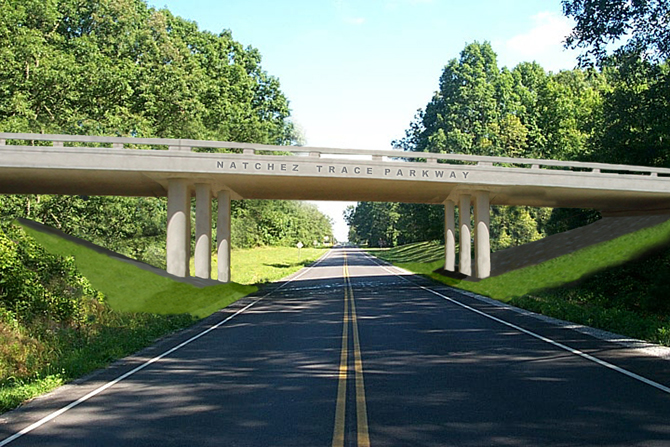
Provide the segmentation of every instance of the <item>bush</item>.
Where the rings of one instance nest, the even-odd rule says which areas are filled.
[[[0,226],[0,307],[11,312],[19,320],[29,323],[39,318],[46,318],[58,323],[72,326],[81,323],[86,317],[85,311],[87,299],[103,300],[102,295],[93,289],[88,280],[78,273],[72,258],[65,258],[48,253],[19,227],[11,224],[3,223]]]

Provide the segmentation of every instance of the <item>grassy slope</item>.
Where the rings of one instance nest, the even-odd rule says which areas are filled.
[[[463,281],[442,276],[432,272],[444,265],[443,254],[443,246],[432,242],[426,242],[383,250],[372,250],[373,254],[408,270],[421,274],[425,274],[440,282],[500,300],[505,301],[531,293],[568,284],[604,269],[622,264],[670,240],[670,221],[663,224],[613,239],[540,264],[509,272],[502,275],[485,279],[478,282]]]
[[[644,255],[652,256],[655,249],[667,245],[670,240],[670,221],[657,226],[645,229],[536,265],[477,282],[463,281],[442,276],[432,272],[443,265],[443,246],[432,242],[427,242],[389,249],[371,251],[377,256],[413,272],[426,275],[438,281],[553,317],[591,326],[658,343],[670,345],[670,317],[666,311],[652,311],[639,307],[639,302],[627,306],[625,294],[644,297],[650,290],[646,283],[636,283],[639,279],[627,276],[631,266],[638,270],[650,265],[625,263]],[[613,281],[614,277],[618,285],[631,284],[633,291],[622,291],[623,287],[614,287],[614,291],[602,292],[602,282]],[[662,255],[660,259],[648,258],[646,262],[664,262]]]
[[[255,291],[255,287],[232,283],[202,288],[198,288],[190,284],[180,283],[96,252],[78,244],[28,228],[24,229],[49,251],[64,256],[73,256],[78,269],[91,283],[96,288],[104,293],[111,308],[121,312],[140,312],[160,314],[190,314],[198,318],[203,318],[244,296]]]

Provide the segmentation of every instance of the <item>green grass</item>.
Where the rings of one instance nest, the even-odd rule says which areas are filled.
[[[254,286],[231,283],[201,288],[189,284],[177,282],[102,254],[83,246],[52,235],[29,228],[24,229],[50,252],[65,256],[73,256],[78,269],[91,283],[96,288],[104,293],[111,308],[120,312],[138,312],[158,314],[189,314],[197,318],[202,318],[257,290]]]
[[[233,280],[242,284],[257,284],[275,281],[293,273],[312,263],[326,252],[327,248],[303,248],[299,250],[293,247],[263,247],[252,249],[236,249],[231,252],[231,276]]]
[[[546,262],[475,282],[455,279],[440,275],[432,271],[444,266],[443,253],[443,246],[434,242],[426,242],[388,249],[379,249],[371,251],[371,253],[398,266],[419,274],[425,274],[440,282],[506,302],[514,298],[575,282],[604,269],[622,264],[641,255],[670,240],[670,220],[660,225],[622,236],[612,240],[591,246]]]
[[[668,222],[589,247],[549,261],[476,282],[454,279],[433,272],[444,266],[443,246],[434,242],[426,242],[388,249],[371,250],[371,253],[409,271],[427,276],[437,281],[553,317],[586,325],[661,344],[670,345],[670,304],[667,299],[667,278],[670,271],[670,220]]]
[[[251,249],[232,249],[231,254],[231,280],[239,284],[258,285],[275,281],[285,277],[297,271],[310,264],[323,255],[328,248],[306,248],[298,249],[294,247],[259,247]],[[217,255],[212,254],[212,278],[216,279],[218,275],[217,268]],[[195,272],[193,256],[190,261],[190,271],[193,276]]]

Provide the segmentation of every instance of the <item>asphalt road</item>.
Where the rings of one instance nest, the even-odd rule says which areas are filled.
[[[335,249],[314,266],[233,305],[192,328],[96,374],[0,417],[0,446],[491,446],[670,446],[670,363],[522,314],[459,294],[444,286],[379,265],[376,260],[355,249]]]

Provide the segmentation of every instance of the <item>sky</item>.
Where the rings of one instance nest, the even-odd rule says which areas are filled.
[[[575,68],[577,52],[564,50],[562,43],[572,28],[572,22],[563,16],[560,0],[207,0],[148,0],[150,6],[168,9],[174,14],[197,23],[200,28],[219,34],[222,30],[231,30],[233,38],[245,46],[257,48],[262,56],[262,68],[280,81],[282,91],[290,102],[292,119],[302,129],[308,146],[362,149],[390,149],[393,140],[402,138],[418,109],[425,107],[438,87],[438,81],[443,68],[452,59],[457,58],[467,43],[489,41],[498,55],[498,67],[513,67],[523,61],[536,61],[549,72]],[[334,229],[336,238],[341,241],[347,240],[347,228],[341,215],[348,202],[313,202],[335,221]]]

